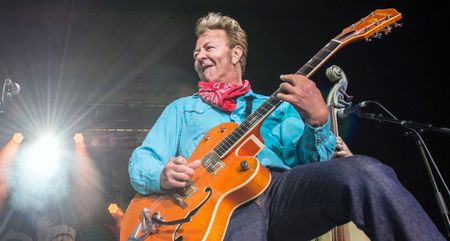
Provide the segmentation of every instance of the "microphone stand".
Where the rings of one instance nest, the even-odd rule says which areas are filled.
[[[0,102],[0,117],[2,117],[4,113],[5,105],[1,100]]]
[[[386,122],[396,124],[401,126],[407,129],[406,135],[414,138],[415,142],[419,149],[424,163],[435,194],[435,197],[444,220],[447,232],[447,236],[450,237],[450,223],[449,212],[444,199],[439,189],[432,171],[430,164],[430,162],[432,163],[443,184],[447,190],[449,192],[444,180],[441,175],[437,166],[436,165],[432,156],[419,133],[423,131],[432,131],[446,134],[450,136],[450,128],[441,127],[437,127],[430,124],[427,124],[404,120],[400,120],[391,118],[387,118],[380,114],[376,114],[359,111],[355,113],[361,118],[373,120],[377,121],[381,123]]]
[[[4,95],[4,88],[2,91],[2,98],[0,100],[0,117],[2,117],[5,112],[6,105],[3,97]]]
[[[5,95],[8,91],[9,92],[7,88],[7,80],[6,78],[3,84],[2,93],[1,91],[0,108],[0,117],[2,117],[5,112],[5,106],[6,108],[5,99]]]
[[[0,102],[0,117],[2,117],[5,112],[6,106],[6,100],[9,96],[10,97],[15,94],[16,94],[20,91],[20,87],[15,93],[12,89],[10,85],[14,83],[9,79],[5,79],[3,85]],[[4,97],[8,97],[6,98]]]

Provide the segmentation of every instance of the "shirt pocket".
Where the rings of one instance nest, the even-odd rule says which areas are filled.
[[[223,114],[214,108],[210,106],[198,106],[194,107],[185,109],[185,115],[188,128],[193,128],[197,130],[203,131],[203,135],[205,133],[215,126],[223,122],[224,123]]]
[[[204,135],[208,131],[219,123],[219,119],[215,110],[211,107],[205,106],[206,107],[200,106],[202,107],[188,107],[184,109],[184,121],[181,134],[181,138],[182,142],[180,143],[182,151],[183,153],[185,148],[189,152],[194,149]]]
[[[211,118],[211,113],[214,112],[214,111],[211,106],[194,106],[192,107],[186,107],[184,110],[184,114],[186,118],[187,122],[194,122],[192,123],[198,122],[202,123],[202,125],[206,124],[202,121],[209,120],[207,119]]]

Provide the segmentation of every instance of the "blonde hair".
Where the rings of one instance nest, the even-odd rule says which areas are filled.
[[[230,49],[238,45],[243,48],[243,52],[242,56],[239,61],[241,65],[242,75],[244,74],[246,63],[247,53],[248,49],[247,36],[245,32],[237,21],[232,18],[228,16],[224,16],[220,13],[211,12],[205,16],[198,19],[196,24],[195,33],[197,37],[198,37],[208,30],[220,29],[225,31],[229,39]]]

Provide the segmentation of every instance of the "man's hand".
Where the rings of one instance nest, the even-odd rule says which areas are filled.
[[[325,101],[315,83],[303,75],[293,74],[281,75],[279,78],[285,82],[280,84],[280,88],[281,92],[277,94],[277,98],[288,102],[292,104],[303,118],[305,122],[314,127],[318,127],[324,125],[328,118],[328,112]]]
[[[161,173],[160,178],[160,185],[161,189],[166,189],[164,190],[175,188],[182,188],[186,186],[188,181],[190,180],[194,173],[194,170],[201,164],[199,160],[194,161],[188,164],[187,160],[181,156],[177,156],[179,157],[174,157],[170,159],[164,167]]]
[[[344,157],[352,156],[353,154],[350,150],[346,144],[340,136],[337,136],[336,139],[336,144],[335,151],[333,157],[333,158],[337,158]]]

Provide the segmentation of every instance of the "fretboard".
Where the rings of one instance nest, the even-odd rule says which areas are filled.
[[[275,96],[282,90],[277,89],[272,95],[251,114],[236,128],[216,146],[213,150],[219,157],[223,158],[232,148],[238,142],[251,131],[259,124],[277,107],[283,102]],[[341,42],[333,39],[326,45],[304,65],[295,73],[300,74],[306,76],[310,76],[337,50]]]

